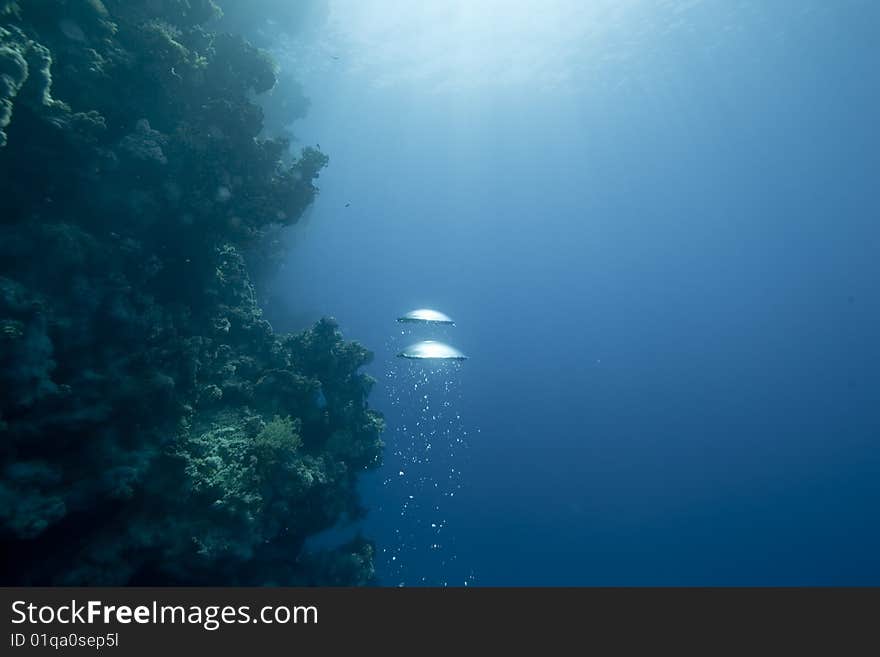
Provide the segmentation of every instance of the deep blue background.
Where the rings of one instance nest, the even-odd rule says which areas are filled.
[[[377,88],[361,75],[325,72],[305,81],[312,114],[297,129],[303,143],[319,142],[332,159],[310,218],[291,235],[292,250],[268,312],[278,329],[296,329],[324,313],[336,316],[347,336],[375,349],[373,405],[386,413],[392,448],[405,410],[391,403],[387,375],[395,365],[395,316],[423,304],[445,311],[459,322],[449,337],[472,357],[456,376],[456,406],[472,437],[459,458],[462,488],[441,510],[455,539],[456,565],[445,573],[417,554],[408,557],[406,582],[461,583],[466,570],[477,584],[880,584],[880,299],[880,130],[879,5],[861,2],[805,3],[825,7],[821,14],[790,16],[791,2],[733,16],[735,30],[724,37],[716,2],[688,15],[689,29],[651,33],[624,77],[611,60],[602,74],[626,83],[571,88],[556,95],[516,86],[448,98],[423,93],[417,85]],[[393,545],[402,521],[395,509],[401,491],[382,482],[400,466],[390,448],[385,469],[364,479],[365,501],[373,510],[362,527],[382,547]],[[380,563],[384,583],[396,583]]]

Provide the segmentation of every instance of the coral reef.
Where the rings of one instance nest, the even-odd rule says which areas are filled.
[[[217,23],[223,29],[232,28],[245,34],[252,42],[267,46],[275,42],[279,35],[294,35],[326,19],[329,11],[328,3],[317,0],[215,0],[221,10]]]
[[[382,420],[366,403],[373,381],[360,371],[372,355],[357,343],[346,342],[330,318],[297,335],[278,335],[263,318],[255,290],[265,266],[247,254],[266,254],[265,240],[281,226],[293,225],[316,196],[315,180],[329,159],[314,147],[291,156],[287,139],[262,137],[263,116],[254,96],[273,89],[277,72],[269,57],[240,37],[210,31],[219,9],[211,0],[30,0],[0,3],[0,540],[4,549],[1,584],[173,584],[244,585],[363,584],[372,579],[372,544],[361,538],[334,550],[311,553],[304,547],[309,536],[364,513],[355,491],[358,474],[380,464]]]

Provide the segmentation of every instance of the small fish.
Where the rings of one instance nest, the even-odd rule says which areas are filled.
[[[344,207],[348,208],[348,206],[349,208],[351,204],[350,202],[346,202]]]

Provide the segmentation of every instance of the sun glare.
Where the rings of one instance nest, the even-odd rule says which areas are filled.
[[[571,75],[598,32],[618,24],[636,0],[461,0],[414,2],[398,0],[335,0],[331,12],[331,21],[337,33],[351,50],[353,65],[367,70],[377,85],[407,83],[423,85],[434,90],[464,90],[489,86],[530,84],[551,85],[564,83]]]

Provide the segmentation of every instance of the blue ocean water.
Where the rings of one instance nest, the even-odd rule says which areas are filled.
[[[322,314],[334,314],[346,335],[375,350],[373,405],[387,416],[385,465],[361,486],[369,514],[357,527],[377,543],[380,582],[387,585],[880,585],[880,346],[880,196],[876,193],[880,158],[879,4],[866,1],[743,2],[559,2],[337,3],[283,52],[298,69],[312,108],[294,128],[302,143],[318,143],[332,158],[307,221],[291,233],[291,250],[267,312],[277,329],[296,329]],[[421,366],[394,357],[409,340],[442,337],[471,356],[461,365]],[[456,327],[403,329],[394,318],[416,307],[434,307],[454,317]]]

